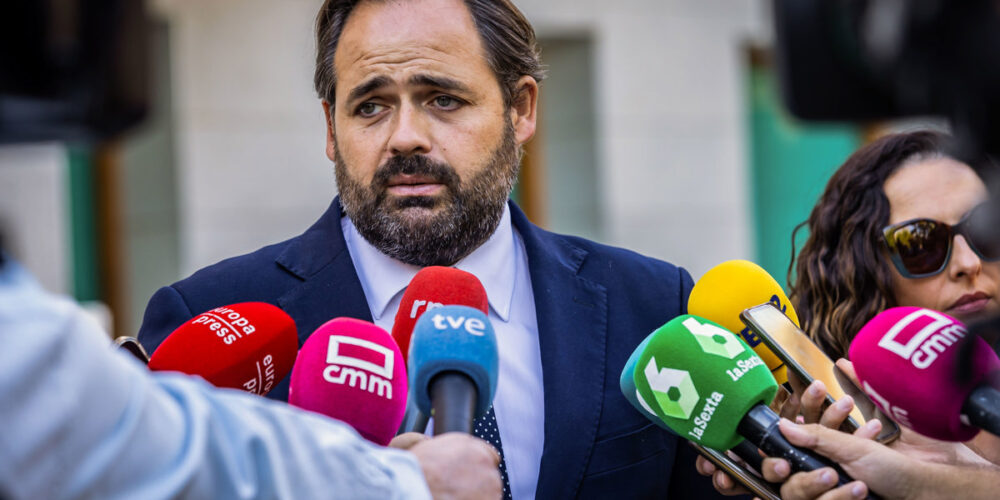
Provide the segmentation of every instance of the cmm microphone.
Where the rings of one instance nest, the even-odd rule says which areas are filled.
[[[709,270],[696,282],[691,291],[688,302],[688,312],[715,322],[732,332],[737,332],[765,363],[778,383],[783,384],[787,382],[786,366],[739,317],[743,310],[767,303],[772,303],[799,327],[799,322],[796,312],[779,284],[773,277],[757,264],[744,260],[732,260],[721,263]]]
[[[498,356],[495,334],[489,320],[482,311],[468,306],[443,306],[421,316],[414,329],[410,347],[409,368],[411,397],[421,412],[434,418],[434,435],[450,432],[472,433],[473,420],[487,413],[492,403],[497,384]]]
[[[216,308],[193,317],[170,334],[150,357],[148,367],[155,371],[177,371],[200,376],[217,387],[240,389],[258,395],[264,395],[291,371],[299,346],[294,320],[286,313],[274,305],[258,302],[245,302]]]
[[[488,304],[487,295],[484,287],[475,275],[455,268],[438,266],[431,266],[421,269],[412,279],[402,297],[392,328],[392,335],[403,355],[404,363],[408,358],[410,340],[415,324],[424,312],[447,305],[463,305],[475,308],[488,315]]]
[[[292,372],[289,389],[289,404],[346,422],[368,440],[383,446],[387,445],[395,435],[403,419],[407,397],[407,378],[402,355],[395,342],[385,330],[369,322],[350,318],[336,318],[320,326],[305,342],[298,354]]]
[[[916,307],[894,307],[886,310],[876,316],[863,327],[851,343],[849,353],[862,387],[880,409],[899,423],[927,437],[948,441],[966,441],[973,438],[981,429],[1000,436],[1000,392],[988,383],[1000,370],[1000,360],[985,341],[978,337],[966,339],[971,345],[971,357],[963,358],[960,353],[967,330],[961,322],[940,312]],[[958,363],[964,363],[968,376],[962,381],[956,377]]]
[[[625,373],[623,377],[631,376],[636,390],[635,397],[647,412],[651,411],[677,435],[714,450],[722,451],[734,448],[746,439],[769,456],[787,459],[795,471],[809,471],[829,466],[838,471],[840,485],[852,481],[839,467],[810,452],[796,448],[778,430],[779,416],[767,406],[773,399],[778,389],[777,383],[764,362],[738,337],[716,323],[691,315],[682,315],[670,321],[655,331],[641,350],[631,374]]]

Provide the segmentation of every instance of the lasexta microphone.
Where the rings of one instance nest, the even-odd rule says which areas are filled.
[[[779,387],[766,365],[741,339],[716,323],[691,315],[682,315],[672,320],[654,332],[640,352],[631,374],[638,396],[675,434],[712,449],[723,451],[734,447],[746,438],[769,456],[787,459],[793,470],[806,471],[831,466],[839,471],[841,485],[852,481],[833,464],[811,453],[791,445],[778,429],[779,417],[768,407]]]
[[[649,334],[633,352],[628,359],[620,377],[620,388],[627,401],[641,414],[660,428],[673,432],[671,428],[662,421],[652,407],[657,403],[653,401],[646,401],[636,388],[634,374],[640,356],[650,341],[654,334]],[[757,451],[755,446],[749,445],[747,441],[743,441],[730,450],[750,465],[759,471],[761,467],[763,458]],[[699,453],[707,453],[697,447]],[[748,446],[742,446],[745,442]]]
[[[850,345],[849,354],[862,387],[880,409],[900,424],[928,437],[949,441],[967,441],[983,429],[1000,436],[1000,392],[989,384],[989,380],[1000,373],[1000,360],[984,340],[977,337],[965,339],[967,332],[963,324],[948,315],[932,310],[914,307],[896,307],[885,310],[863,326]],[[971,357],[960,356],[962,339],[972,343]],[[968,376],[961,380],[957,377],[957,363],[964,362]]]
[[[475,308],[488,315],[488,305],[487,294],[481,282],[471,273],[450,267],[430,266],[422,269],[414,276],[403,295],[392,328],[392,336],[403,354],[404,361],[408,359],[410,340],[416,322],[424,312],[447,305],[463,305]]]
[[[298,347],[297,331],[294,321],[287,313],[270,304],[258,302],[245,302],[216,308],[193,317],[170,334],[151,356],[148,365],[151,370],[169,370],[200,376],[217,387],[240,389],[263,396],[291,371]]]
[[[765,363],[778,383],[783,384],[788,380],[785,365],[762,341],[752,330],[741,322],[740,314],[743,310],[767,303],[772,303],[794,322],[799,327],[799,321],[796,313],[778,282],[757,264],[744,260],[732,260],[721,263],[709,270],[696,282],[691,291],[688,302],[688,312],[712,321],[733,332],[738,332],[741,337],[757,354]]]
[[[421,316],[414,328],[410,346],[409,369],[412,398],[421,412],[434,418],[434,435],[453,431],[471,433],[474,419],[486,414],[492,403],[497,384],[498,356],[495,334],[488,318],[480,310],[465,306],[442,306]]]
[[[298,354],[292,373],[289,389],[289,404],[346,422],[367,439],[382,446],[387,445],[394,436],[402,421],[406,407],[408,387],[406,373],[401,352],[395,342],[385,330],[369,322],[350,318],[336,318],[322,325],[306,340]]]

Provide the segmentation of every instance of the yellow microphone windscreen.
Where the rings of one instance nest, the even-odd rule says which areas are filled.
[[[775,305],[798,326],[799,320],[784,291],[775,279],[757,264],[744,260],[732,260],[721,263],[708,271],[694,284],[688,302],[688,313],[716,322],[732,332],[737,332],[768,366],[778,383],[788,381],[783,362],[775,356],[756,334],[740,320],[740,313],[745,309],[770,302]]]

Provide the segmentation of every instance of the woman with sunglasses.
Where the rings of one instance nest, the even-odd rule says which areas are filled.
[[[805,329],[833,360],[845,356],[855,333],[879,312],[892,306],[914,306],[930,308],[966,320],[981,314],[1000,311],[1000,249],[970,236],[969,226],[983,223],[989,213],[981,208],[987,197],[987,188],[971,167],[946,156],[943,151],[945,137],[937,132],[923,131],[885,136],[855,152],[833,176],[806,223],[810,233],[799,255],[793,278],[790,267],[791,298]]]

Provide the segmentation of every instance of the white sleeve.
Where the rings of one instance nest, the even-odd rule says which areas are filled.
[[[383,448],[367,442],[345,424],[243,392],[217,389],[200,379],[176,374],[154,374],[130,357],[113,349],[105,335],[72,302],[43,293],[17,264],[8,262],[0,271],[0,498],[157,498],[430,498],[416,457],[407,452]]]

